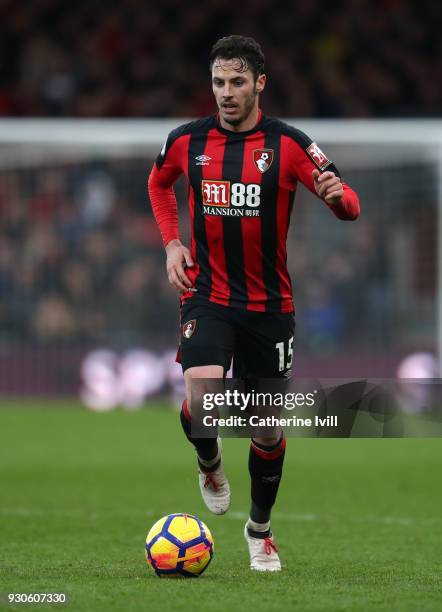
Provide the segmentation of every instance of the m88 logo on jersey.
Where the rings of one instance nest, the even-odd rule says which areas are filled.
[[[259,208],[261,201],[261,185],[252,183],[245,184],[240,182],[232,183],[230,181],[212,180],[202,180],[202,194],[203,210],[205,215],[217,216],[260,217]]]

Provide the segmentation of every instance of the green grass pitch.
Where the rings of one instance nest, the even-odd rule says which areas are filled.
[[[318,439],[288,439],[284,479],[272,522],[284,569],[279,575],[250,573],[242,531],[248,508],[249,485],[247,469],[248,441],[225,439],[225,461],[233,492],[231,512],[222,518],[208,514],[198,491],[194,454],[182,434],[177,413],[159,405],[134,413],[118,411],[107,414],[90,413],[70,403],[2,403],[0,409],[0,459],[1,481],[0,524],[0,592],[66,592],[70,603],[59,607],[77,611],[178,611],[196,609],[212,612],[229,610],[326,612],[425,611],[442,609],[442,439]],[[211,528],[216,543],[213,562],[201,578],[186,580],[158,579],[145,564],[143,549],[146,533],[156,519],[172,511],[198,514]],[[2,605],[4,609],[49,609],[49,606]]]

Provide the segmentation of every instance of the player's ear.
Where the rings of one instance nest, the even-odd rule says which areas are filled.
[[[257,77],[256,84],[255,88],[257,93],[261,93],[264,90],[266,82],[266,75],[264,74],[262,74]]]

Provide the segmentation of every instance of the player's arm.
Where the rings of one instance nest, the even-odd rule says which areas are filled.
[[[192,267],[193,261],[189,249],[181,243],[179,236],[178,211],[176,197],[172,186],[182,172],[183,148],[182,138],[173,139],[170,135],[164,147],[154,164],[148,180],[148,190],[153,213],[160,230],[167,257],[167,272],[169,281],[174,288],[181,292],[187,292],[193,285],[185,273],[185,266]]]
[[[339,172],[334,164],[326,157],[317,144],[313,142],[303,133],[299,143],[292,141],[292,169],[297,178],[313,193],[319,197],[332,211],[341,220],[356,220],[360,213],[359,199],[357,194],[351,187],[341,180]]]

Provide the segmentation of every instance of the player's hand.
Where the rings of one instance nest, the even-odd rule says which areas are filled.
[[[182,293],[186,292],[192,287],[192,283],[189,279],[185,272],[185,266],[189,267],[193,267],[194,263],[188,248],[182,245],[180,241],[176,239],[169,242],[166,247],[167,261],[167,273],[170,284],[176,289]]]
[[[344,193],[342,182],[333,172],[329,171],[321,173],[318,169],[314,169],[312,172],[315,190],[319,197],[329,204],[333,206],[341,204]]]

